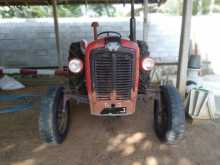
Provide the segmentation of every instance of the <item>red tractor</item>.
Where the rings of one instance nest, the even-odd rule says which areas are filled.
[[[84,41],[71,44],[68,58],[69,64],[69,90],[62,87],[54,87],[49,90],[48,95],[42,99],[42,108],[39,121],[40,135],[43,140],[48,143],[62,143],[68,131],[69,117],[70,108],[69,103],[70,97],[80,103],[88,103],[90,106],[90,111],[92,115],[101,116],[122,116],[131,115],[135,112],[138,95],[146,95],[150,91],[154,93],[154,123],[155,131],[160,140],[169,143],[173,143],[183,136],[185,128],[185,115],[181,98],[175,87],[168,85],[159,86],[157,89],[152,90],[150,86],[150,72],[153,68],[155,64],[154,60],[150,57],[147,44],[142,41],[136,41],[135,30],[135,22],[134,13],[130,20],[130,40],[122,38],[120,33],[113,31],[105,31],[98,34],[94,28],[94,40],[88,44]],[[134,3],[131,3],[131,8],[133,14],[134,12]],[[91,26],[97,26],[96,22]]]

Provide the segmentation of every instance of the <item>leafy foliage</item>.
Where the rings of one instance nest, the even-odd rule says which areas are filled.
[[[30,18],[47,17],[51,17],[52,15],[52,7],[50,6],[11,6],[9,7],[0,7],[0,17],[3,18],[11,18],[15,17],[24,18]],[[88,9],[91,14],[91,16],[109,16],[111,17],[116,16],[116,10],[114,6],[112,5],[101,4],[97,4],[95,5],[90,5],[89,4]],[[80,5],[58,5],[57,10],[58,8],[58,15],[61,17],[78,17],[83,15],[82,6]]]
[[[213,11],[216,12],[220,12],[220,0],[192,0],[193,2],[193,10],[192,14],[194,15],[201,14],[207,14]],[[180,15],[182,14],[182,10],[183,0],[168,0],[166,4],[162,6],[158,9],[159,12],[166,13],[173,15]],[[214,7],[214,9],[212,9],[212,4]]]
[[[60,17],[78,17],[83,15],[82,12],[80,5],[59,5],[58,8],[58,13]]]
[[[112,17],[116,16],[116,9],[111,5],[102,4],[98,4],[96,5],[89,5],[88,9],[94,12],[94,14],[92,15],[97,16],[108,16]]]
[[[157,11],[159,12],[166,13],[173,15],[181,15],[182,11],[182,1],[180,0],[168,0],[166,3],[159,8],[158,9]]]
[[[8,7],[1,7],[0,10],[0,16],[3,18],[21,17],[31,18],[31,17],[35,18],[36,17],[46,17],[51,16],[51,9],[45,6],[36,6],[30,7],[24,6],[20,6],[14,7],[16,6],[12,6]]]
[[[0,16],[3,18],[11,18],[15,17],[24,18],[31,18],[46,17],[50,17],[53,15],[52,12],[52,8],[49,6],[29,6],[31,7],[25,6],[12,6],[8,7],[1,7],[0,10]],[[65,5],[59,5],[58,8],[58,15],[62,17],[73,16],[77,17],[82,15],[82,13],[79,5],[77,6]]]

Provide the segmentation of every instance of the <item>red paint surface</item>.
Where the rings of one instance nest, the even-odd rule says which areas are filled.
[[[37,75],[37,70],[35,69],[20,69],[20,74],[23,75]]]
[[[90,57],[92,49],[103,48],[105,45],[105,39],[103,38],[96,40],[90,43],[87,48],[86,50],[85,65],[86,83],[87,91],[89,95],[91,92],[91,85],[90,62]],[[139,75],[140,55],[139,48],[136,42],[133,42],[125,39],[121,39],[121,46],[124,47],[130,48],[135,50],[136,52],[136,65],[135,86],[135,92],[138,88],[139,80]]]

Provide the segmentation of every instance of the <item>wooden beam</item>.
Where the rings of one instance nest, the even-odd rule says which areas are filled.
[[[0,6],[17,5],[44,5],[53,4],[53,0],[0,0]],[[101,4],[99,3],[105,4],[107,2],[113,4],[118,3],[116,4],[130,3],[130,0],[87,0],[88,2],[88,4]],[[57,3],[58,5],[63,4],[84,4],[85,2],[85,0],[57,0]],[[135,0],[135,3],[139,4],[143,3],[143,0]],[[157,0],[149,0],[150,3],[158,3]]]
[[[143,7],[143,20],[144,18],[143,23],[143,42],[144,40],[147,44],[148,36],[148,0],[144,0]]]
[[[63,66],[63,58],[61,54],[60,43],[59,28],[58,20],[57,7],[57,0],[53,0],[53,4],[52,5],[53,9],[54,25],[55,36],[56,42],[57,56],[58,62],[58,66],[61,67]]]
[[[181,34],[180,42],[179,57],[179,61],[177,77],[177,87],[179,91],[183,98],[185,96],[186,88],[187,73],[188,59],[189,54],[190,38],[191,26],[192,8],[192,4],[193,6],[192,0],[184,0],[183,9],[182,21]]]

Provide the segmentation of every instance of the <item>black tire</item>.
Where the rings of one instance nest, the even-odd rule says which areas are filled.
[[[70,119],[70,113],[69,100],[66,104],[65,109],[65,113],[62,109],[64,93],[64,88],[62,87],[50,87],[48,90],[48,94],[41,98],[41,108],[39,116],[39,134],[42,141],[46,143],[55,144],[61,144],[64,140],[68,132],[69,125]]]
[[[156,99],[154,103],[154,125],[155,131],[157,135],[160,140],[169,144],[175,144],[177,140],[183,137],[185,129],[185,114],[181,97],[179,93],[177,91],[175,87],[168,85],[164,86],[160,86],[161,94],[160,100]]]

